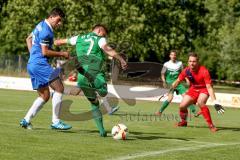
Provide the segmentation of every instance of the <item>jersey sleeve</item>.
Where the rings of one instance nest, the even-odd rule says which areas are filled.
[[[182,81],[187,77],[186,73],[186,69],[187,68],[183,69],[181,73],[179,74],[178,78],[181,82]]]
[[[67,43],[71,45],[76,45],[77,40],[78,36],[75,36],[71,37],[67,39]]]
[[[40,32],[39,37],[41,46],[42,45],[49,46],[51,41],[50,35],[45,31],[41,31],[43,32]]]
[[[100,38],[100,40],[98,42],[99,47],[102,48],[105,44],[106,46],[107,42],[106,38],[102,37],[104,38]]]
[[[180,66],[181,72],[184,68],[182,61]]]
[[[211,77],[209,72],[206,68],[204,71],[204,80],[205,84],[212,84]]]
[[[165,74],[167,70],[166,64],[165,62],[162,68],[161,73],[161,74]]]

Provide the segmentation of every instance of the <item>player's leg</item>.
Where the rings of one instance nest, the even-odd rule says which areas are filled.
[[[158,112],[155,113],[155,115],[161,116],[163,112],[168,106],[171,102],[173,98],[173,93],[174,92],[170,93],[166,96],[168,96],[168,99],[163,102],[161,106],[161,107]]]
[[[41,109],[45,103],[49,100],[50,94],[48,86],[42,88],[40,88],[37,90],[39,97],[35,100],[25,116],[23,120],[21,120],[20,125],[24,128],[31,129],[32,127],[31,123],[31,119],[34,118]]]
[[[177,93],[177,94],[181,94],[180,95],[184,96],[187,90],[182,84],[180,84],[176,87]],[[196,108],[194,104],[193,104],[189,106],[190,112],[194,114],[195,116],[197,113]]]
[[[193,116],[198,117],[201,115],[202,115],[202,113],[201,108],[197,113],[197,114]],[[200,107],[197,102],[196,105],[197,106],[200,108]]]
[[[46,77],[46,72],[44,72],[46,65],[37,64],[33,63],[29,63],[27,66],[27,69],[30,76],[33,89],[38,91],[39,96],[34,102],[28,111],[25,117],[20,121],[20,125],[25,128],[31,128],[31,120],[48,100],[50,92],[49,94],[48,82],[48,78],[44,78]]]
[[[107,87],[107,83],[105,77],[106,76],[102,73],[99,73],[96,77],[94,81],[94,85],[96,89],[96,90],[98,93],[102,98],[102,100],[101,101],[104,107],[107,111],[109,115],[111,115],[116,112],[119,108],[119,106],[117,106],[111,107],[108,101],[106,96],[108,93]]]
[[[99,108],[99,102],[97,98],[97,97],[94,99],[88,98],[89,102],[90,100],[92,111],[93,117],[94,119],[100,134],[100,136],[105,137],[107,136],[107,134],[104,128],[103,123],[103,119],[102,114]]]
[[[53,95],[52,96],[52,123],[51,128],[54,129],[67,130],[72,128],[71,126],[67,124],[62,121],[60,121],[60,113],[62,101],[63,91],[64,93],[64,87],[60,78],[56,78],[50,82],[50,86],[54,91]]]
[[[180,104],[179,109],[179,113],[181,120],[182,121],[178,123],[178,126],[187,126],[188,109],[188,105],[189,106],[195,102],[195,101],[190,95],[186,94],[183,98]]]
[[[86,77],[81,74],[78,74],[78,85],[82,90],[84,94],[87,98],[91,104],[92,111],[93,117],[97,126],[98,129],[100,133],[100,136],[105,137],[107,135],[103,125],[103,121],[102,114],[99,108],[99,102],[97,98],[96,91],[96,89],[92,87],[92,85],[88,80]]]
[[[200,107],[202,114],[209,127],[213,132],[217,131],[217,128],[214,126],[212,121],[210,112],[207,106],[206,107],[206,103],[209,97],[209,95],[204,93],[200,93],[200,94],[198,98],[197,102]]]

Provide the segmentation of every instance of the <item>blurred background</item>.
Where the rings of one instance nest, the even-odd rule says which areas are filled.
[[[0,75],[28,76],[26,72],[26,64],[29,56],[25,41],[26,38],[37,24],[46,17],[50,10],[54,7],[60,7],[65,11],[66,15],[63,26],[55,32],[55,38],[64,38],[90,31],[92,26],[97,23],[105,24],[109,29],[108,41],[111,43],[111,46],[121,53],[126,54],[129,62],[156,62],[162,64],[168,60],[169,51],[174,49],[178,51],[180,60],[186,65],[188,51],[194,51],[200,54],[201,63],[209,68],[212,78],[216,80],[220,80],[231,81],[231,84],[237,85],[235,82],[240,80],[240,35],[240,0],[141,0],[124,0],[120,1],[114,0],[91,0],[87,1],[79,0],[0,0]],[[60,49],[67,49],[73,52],[75,50],[66,46]]]

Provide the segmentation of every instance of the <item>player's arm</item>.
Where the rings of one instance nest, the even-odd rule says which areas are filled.
[[[190,86],[190,82],[188,78],[185,78],[185,80],[188,86]]]
[[[50,57],[60,57],[69,58],[69,52],[60,51],[60,52],[49,49],[47,45],[41,45],[42,50],[42,54],[45,56]]]
[[[206,84],[206,87],[210,96],[211,100],[216,101],[216,98],[215,93],[211,84]]]
[[[59,46],[67,44],[74,45],[76,45],[76,43],[78,36],[73,36],[73,37],[65,39],[60,39],[54,40],[54,45]]]
[[[32,33],[26,38],[27,48],[28,46],[28,48],[29,53],[32,47]]]
[[[219,114],[223,114],[225,110],[224,109],[221,104],[217,101],[214,90],[211,84],[206,84],[206,87],[210,96],[211,100],[213,100],[214,106],[216,110],[218,113]]]
[[[67,44],[67,39],[56,39],[58,40],[54,40],[54,45],[59,46],[66,44]]]
[[[172,83],[172,88],[175,89],[180,83],[182,81],[186,78],[186,70],[185,69],[183,70],[182,71],[179,75],[177,79],[177,80]]]
[[[122,69],[126,69],[127,68],[127,64],[125,60],[113,49],[106,43],[101,46],[102,49],[108,56],[113,57],[120,61]]]
[[[172,84],[172,88],[174,89],[179,85],[182,80],[181,81],[178,77],[177,80],[175,80]]]
[[[206,86],[207,89],[210,96],[211,100],[213,100],[214,106],[216,110],[219,114],[223,114],[224,113],[224,109],[221,105],[217,100],[215,94],[212,84],[210,75],[208,71],[206,69],[206,72],[204,74],[204,79]]]
[[[165,76],[165,72],[166,74],[167,69],[164,65],[161,71],[161,78],[163,83],[163,87],[166,88],[167,86]]]
[[[190,82],[188,78],[185,78],[185,80],[188,86],[190,86]],[[181,72],[182,72],[184,68],[183,64],[181,64]]]

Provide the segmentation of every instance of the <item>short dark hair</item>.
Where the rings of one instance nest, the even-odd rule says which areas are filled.
[[[50,13],[49,12],[48,18],[51,16],[56,17],[54,16],[59,16],[63,18],[65,18],[65,14],[62,9],[55,7],[57,8],[53,8]]]
[[[97,24],[93,26],[92,29],[93,30],[99,28],[103,28],[108,35],[108,30],[106,26],[102,24]]]
[[[176,54],[177,54],[177,50],[171,50],[170,53],[172,53],[172,52]]]
[[[199,57],[197,53],[193,52],[189,52],[188,56],[191,57],[196,57],[197,59],[198,61],[199,59]]]

